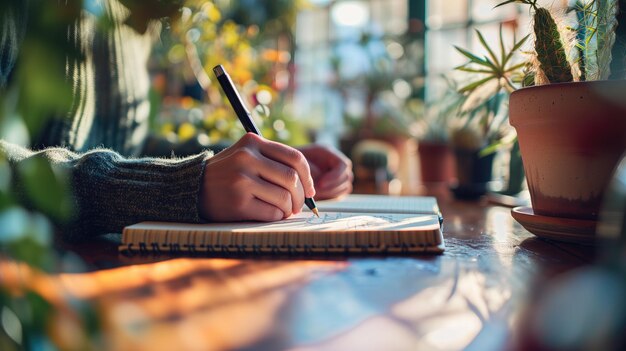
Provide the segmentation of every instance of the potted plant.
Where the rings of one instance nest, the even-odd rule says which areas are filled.
[[[522,72],[527,63],[519,60],[515,54],[528,38],[527,36],[518,41],[514,39],[510,50],[504,43],[502,26],[499,33],[499,46],[495,50],[489,45],[480,31],[476,31],[477,37],[487,55],[482,57],[456,46],[457,51],[467,58],[468,62],[456,68],[457,71],[466,73],[466,81],[455,90],[457,100],[455,104],[456,114],[459,118],[457,126],[452,130],[451,139],[456,160],[458,184],[452,189],[457,198],[476,199],[488,192],[488,184],[492,179],[492,166],[496,149],[502,145],[515,143],[515,136],[508,122],[508,98],[510,93],[516,90],[521,83]]]
[[[510,121],[517,133],[532,203],[532,211],[525,218],[534,221],[542,217],[562,220],[550,222],[570,225],[571,229],[553,228],[547,231],[537,230],[547,237],[558,239],[592,241],[595,224],[606,188],[619,159],[626,150],[626,106],[624,96],[626,85],[624,78],[624,48],[622,44],[626,38],[616,38],[616,34],[623,35],[624,19],[625,1],[607,0],[593,0],[577,6],[580,22],[576,30],[558,25],[549,9],[538,6],[537,0],[508,0],[497,6],[515,2],[529,4],[533,13],[534,48],[528,78],[535,84],[512,92],[510,99]],[[571,233],[584,226],[591,227],[590,231]],[[576,36],[572,45],[571,36]]]
[[[442,95],[427,105],[408,102],[407,107],[413,115],[418,116],[415,125],[415,133],[417,140],[420,176],[421,184],[427,188],[435,187],[439,185],[447,186],[456,180],[456,172],[453,154],[450,146],[449,123],[455,115],[460,99],[454,82],[450,77],[442,76],[448,86]]]

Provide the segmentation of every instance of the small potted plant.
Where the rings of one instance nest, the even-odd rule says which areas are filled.
[[[444,93],[432,103],[426,104],[409,101],[407,107],[416,118],[414,133],[418,141],[418,153],[421,184],[427,188],[435,187],[439,185],[447,186],[455,181],[456,175],[453,153],[449,143],[449,123],[458,109],[459,95],[454,86],[455,82],[448,77],[442,76],[448,86]]]
[[[594,227],[606,188],[618,161],[626,150],[626,82],[624,78],[624,37],[615,37],[624,33],[626,1],[606,0],[593,0],[580,5],[576,8],[580,22],[577,28],[560,26],[551,11],[538,5],[536,0],[510,0],[499,4],[519,3],[528,4],[533,14],[534,48],[528,77],[533,84],[512,93],[510,99],[510,122],[516,128],[532,203],[531,215],[563,220],[560,223],[571,223],[573,228],[588,225],[593,229],[578,236],[567,235],[568,230],[558,234],[558,228],[542,232],[549,238],[582,241],[593,240]]]
[[[482,57],[456,46],[457,51],[467,58],[468,62],[456,68],[457,71],[466,73],[466,81],[454,90],[457,97],[456,107],[459,124],[451,131],[451,142],[455,153],[458,183],[452,190],[457,198],[476,199],[488,192],[488,184],[492,179],[492,166],[496,149],[504,143],[510,144],[515,141],[515,136],[508,122],[508,96],[519,87],[523,70],[527,63],[519,59],[516,53],[529,36],[514,41],[510,47],[505,46],[502,27],[500,27],[498,47],[494,49],[489,45],[481,32],[476,30],[477,37],[487,55]]]

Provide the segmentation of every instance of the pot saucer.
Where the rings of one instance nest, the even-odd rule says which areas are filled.
[[[516,207],[511,210],[512,217],[530,232],[539,237],[548,239],[578,243],[583,244],[594,244],[596,238],[595,234],[597,221],[593,220],[587,220],[555,217],[545,216],[534,214],[531,207],[524,206]]]

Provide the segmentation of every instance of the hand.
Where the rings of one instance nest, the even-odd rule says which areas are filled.
[[[332,148],[316,144],[313,144],[299,149],[307,159],[315,185],[316,193],[316,199],[320,200],[338,197],[352,192],[352,182],[354,178],[352,170],[352,163],[346,156],[337,150]]]
[[[315,197],[315,191],[308,163],[300,151],[282,144],[264,139],[252,133],[247,133],[236,143],[208,160],[205,168],[201,187],[199,205],[200,215],[207,220],[216,222],[249,220],[268,221],[280,220],[301,211],[305,197]]]

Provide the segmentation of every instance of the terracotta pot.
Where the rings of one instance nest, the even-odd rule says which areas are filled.
[[[450,147],[444,143],[437,143],[420,141],[418,144],[418,152],[420,163],[420,178],[422,183],[450,183],[454,180],[455,170],[454,158]]]
[[[510,123],[516,128],[534,213],[546,216],[587,219],[596,220],[606,188],[619,159],[626,150],[626,81],[593,81],[545,85],[521,89],[513,93],[510,98]]]

